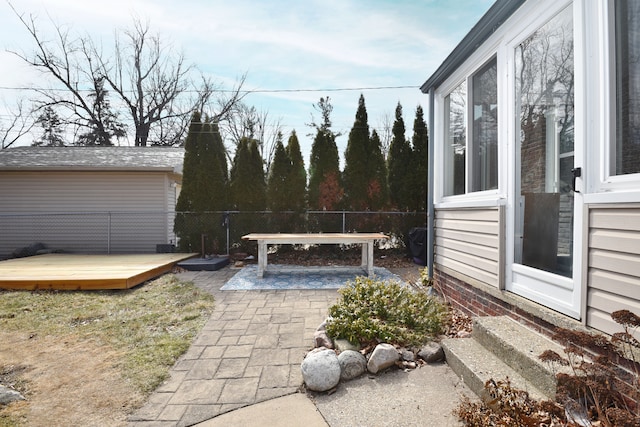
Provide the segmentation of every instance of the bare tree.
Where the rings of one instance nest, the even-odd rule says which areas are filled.
[[[195,70],[195,66],[186,64],[184,55],[177,52],[150,31],[148,24],[134,18],[132,28],[123,32],[124,36],[120,37],[116,33],[113,51],[103,54],[101,47],[87,36],[72,39],[65,28],[54,24],[56,36],[55,42],[49,42],[39,31],[33,16],[26,18],[18,13],[9,2],[13,10],[34,40],[36,45],[35,54],[29,55],[13,52],[27,63],[41,70],[63,86],[64,91],[57,88],[43,88],[37,90],[40,96],[39,107],[51,106],[66,107],[72,114],[73,120],[70,124],[79,127],[105,129],[110,125],[103,123],[105,116],[113,119],[114,115],[98,115],[95,106],[95,91],[82,89],[95,87],[95,82],[104,80],[119,100],[117,107],[126,111],[131,130],[135,131],[134,142],[135,146],[160,145],[176,145],[181,143],[191,114],[194,110],[213,110],[210,116],[219,120],[228,116],[235,105],[246,93],[242,88],[246,75],[239,80],[233,90],[227,92],[219,91],[210,79],[203,77],[201,84],[196,84],[191,77]]]
[[[282,125],[280,119],[272,119],[267,110],[259,111],[253,106],[249,106],[244,103],[240,102],[235,104],[235,108],[229,111],[223,122],[223,127],[233,147],[233,152],[243,138],[256,139],[260,153],[265,165],[266,172],[268,173],[274,155],[279,133],[282,134]],[[230,156],[232,150],[228,150]]]
[[[180,96],[186,93],[189,88],[189,74],[194,67],[186,64],[183,53],[176,53],[169,48],[164,46],[159,36],[150,33],[149,26],[136,19],[132,29],[124,32],[124,42],[116,35],[113,58],[113,63],[103,59],[102,53],[95,50],[95,56],[99,59],[101,68],[109,84],[119,96],[127,109],[134,124],[135,133],[134,140],[136,146],[147,146],[151,129],[154,125],[184,116],[186,112],[177,107],[176,103]],[[164,137],[168,133],[163,129]],[[177,141],[168,141],[172,144]]]
[[[239,79],[233,89],[228,92],[220,91],[210,78],[201,75],[202,82],[198,85],[189,77],[195,70],[195,66],[186,64],[184,55],[164,45],[159,36],[151,34],[148,23],[144,24],[139,19],[134,19],[133,29],[125,31],[125,42],[116,37],[113,63],[102,59],[102,55],[96,49],[95,56],[100,59],[102,71],[113,90],[118,93],[128,111],[135,126],[135,146],[147,146],[150,137],[155,137],[151,144],[174,145],[180,144],[192,112],[196,110],[207,114],[215,121],[219,122],[227,117],[235,106],[247,93],[241,89],[247,74]]]
[[[387,111],[380,116],[379,120],[379,124],[377,128],[377,132],[379,136],[381,144],[381,150],[385,161],[387,160],[390,146],[393,135],[392,130],[393,124],[393,120],[391,115]]]
[[[25,100],[18,100],[14,108],[5,107],[6,119],[4,118],[5,116],[0,117],[0,149],[8,148],[18,141],[23,136],[29,133],[34,126],[34,122],[31,117],[33,112],[25,106]]]
[[[62,84],[63,88],[35,88],[40,97],[35,103],[35,112],[48,107],[62,107],[69,111],[67,122],[75,127],[91,129],[93,128],[104,129],[109,127],[99,112],[94,107],[94,100],[95,96],[93,90],[84,90],[84,86],[93,87],[95,82],[101,79],[96,62],[92,57],[91,43],[86,39],[71,39],[67,30],[60,26],[55,26],[55,41],[51,42],[42,37],[36,25],[35,18],[31,15],[28,19],[18,13],[9,2],[16,14],[36,43],[35,52],[31,55],[13,52],[28,64],[42,71],[53,78],[55,82]]]

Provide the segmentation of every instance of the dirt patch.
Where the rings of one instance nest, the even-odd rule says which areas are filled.
[[[3,369],[5,381],[10,382],[25,395],[27,401],[14,403],[0,409],[0,417],[10,415],[22,425],[31,426],[40,426],[45,425],[120,426],[126,425],[126,415],[142,404],[144,397],[132,385],[125,382],[115,365],[118,353],[112,349],[87,340],[81,340],[73,336],[61,338],[31,336],[16,332],[0,332],[0,365]]]

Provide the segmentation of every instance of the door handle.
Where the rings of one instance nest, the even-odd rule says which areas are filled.
[[[581,167],[579,167],[571,169],[572,177],[572,191],[576,193],[580,193],[580,191],[577,191],[576,188],[576,179],[579,177],[581,177]]]

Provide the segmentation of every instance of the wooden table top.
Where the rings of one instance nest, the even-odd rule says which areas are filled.
[[[380,233],[250,233],[241,238],[245,240],[253,240],[276,241],[285,242],[289,241],[302,242],[314,242],[316,243],[327,242],[331,243],[336,242],[354,242],[367,241],[379,239],[388,239],[387,235]]]

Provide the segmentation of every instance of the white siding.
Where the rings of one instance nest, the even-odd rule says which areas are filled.
[[[118,253],[155,252],[155,244],[166,243],[172,239],[172,223],[168,221],[166,212],[173,201],[171,180],[166,173],[140,172],[91,172],[87,171],[55,172],[51,171],[33,172],[0,172],[0,255],[7,255],[15,249],[40,241],[53,249],[85,253]]]
[[[435,213],[435,262],[437,266],[445,267],[450,271],[459,273],[498,288],[502,286],[502,252],[501,244],[502,234],[501,213],[500,208],[490,208],[488,209],[438,209]]]
[[[620,327],[612,321],[610,315],[613,311],[626,309],[640,315],[640,206],[636,205],[610,207],[591,206],[589,212],[588,275],[587,310],[587,325],[610,334],[621,331]]]

